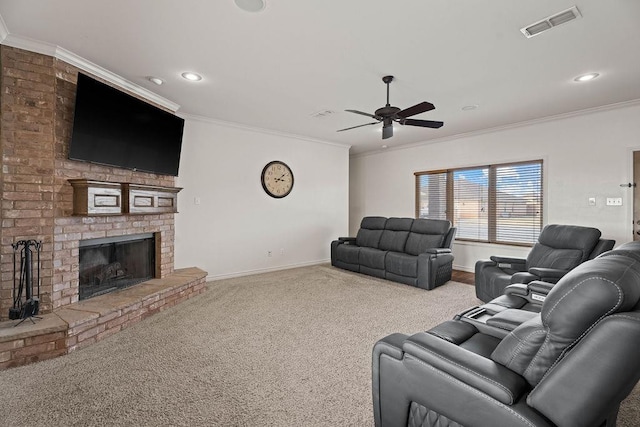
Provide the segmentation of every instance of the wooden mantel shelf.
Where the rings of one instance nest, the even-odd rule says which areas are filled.
[[[69,181],[73,188],[74,193],[73,200],[73,215],[80,216],[90,216],[136,214],[177,213],[177,193],[182,189],[178,187],[165,187],[126,183],[119,183],[81,179],[70,179]]]

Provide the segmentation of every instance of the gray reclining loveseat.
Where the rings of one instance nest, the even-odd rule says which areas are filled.
[[[615,427],[619,405],[629,394],[640,378],[640,248],[640,242],[630,242],[581,264],[566,274],[552,287],[538,312],[511,309],[491,303],[470,309],[427,331],[412,335],[394,334],[380,340],[373,348],[373,402],[376,427],[480,426],[573,427]]]
[[[451,227],[451,222],[444,220],[401,218],[392,218],[369,216],[362,219],[360,228],[356,237],[342,237],[331,243],[331,262],[333,266],[426,289],[432,289],[445,283],[451,279],[453,257],[451,248],[456,229]]]

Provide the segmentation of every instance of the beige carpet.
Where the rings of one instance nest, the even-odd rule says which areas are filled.
[[[343,271],[322,265],[209,283],[204,294],[146,320],[95,345],[60,358],[6,371],[0,373],[0,426],[369,426],[373,425],[371,397],[371,348],[378,339],[392,332],[413,333],[430,327],[477,303],[472,286],[451,282],[431,292]],[[624,404],[619,419],[621,426],[638,426],[640,407],[637,389],[631,402]]]

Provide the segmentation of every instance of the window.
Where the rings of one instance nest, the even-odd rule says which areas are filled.
[[[536,240],[542,228],[542,160],[525,162],[424,172],[416,172],[416,216],[420,218],[449,219],[457,229],[456,239],[462,240],[523,245],[532,245]]]

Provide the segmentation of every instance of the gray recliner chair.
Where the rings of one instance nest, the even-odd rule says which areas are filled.
[[[535,281],[541,281],[547,284],[554,284],[572,269],[584,262],[612,249],[615,244],[615,240],[600,239],[601,231],[595,228],[569,225],[560,225],[552,224],[544,227],[540,234],[536,243],[526,258],[493,256],[488,260],[479,260],[475,266],[475,284],[477,297],[482,301],[487,302],[503,294],[506,287],[512,284],[525,284]]]
[[[373,351],[373,397],[375,426],[380,427],[474,426],[581,427],[615,426],[619,406],[640,379],[640,242],[631,242],[580,265],[562,277],[549,293],[539,313],[509,309],[494,313],[489,304],[471,309],[428,331],[413,335],[393,334],[377,342]]]

